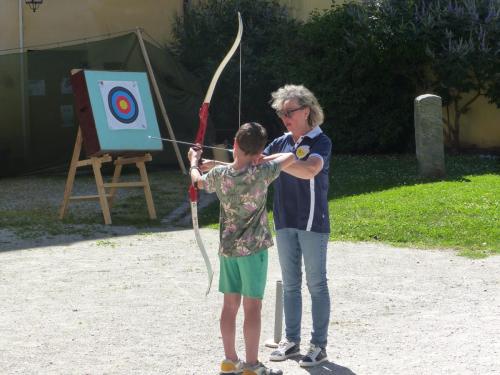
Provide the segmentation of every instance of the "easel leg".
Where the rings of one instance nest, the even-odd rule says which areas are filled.
[[[123,165],[118,163],[115,163],[115,167],[113,176],[112,180],[112,184],[118,183],[120,178]],[[110,190],[109,195],[108,202],[110,210],[111,209],[113,204],[114,197],[116,192],[116,187],[112,186]],[[121,160],[123,158],[118,156],[117,160]]]
[[[71,195],[76,173],[77,166],[78,160],[80,156],[82,144],[82,136],[81,129],[79,126],[78,130],[75,144],[69,170],[64,193],[62,205],[60,209],[59,217],[62,221],[66,213],[69,203],[69,199]]]
[[[112,224],[109,207],[103,180],[101,172],[101,163],[99,159],[95,157],[90,158],[92,162],[92,166],[96,182],[99,199],[103,214],[105,223],[107,225]]]
[[[144,184],[144,192],[148,210],[150,219],[156,219],[157,217],[150,187],[149,181],[148,179],[144,161],[140,161],[142,162],[137,162],[136,165],[139,170],[141,178],[141,180]]]

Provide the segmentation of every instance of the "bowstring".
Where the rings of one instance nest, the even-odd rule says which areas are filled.
[[[243,41],[240,41],[239,50],[239,88],[238,109],[238,129],[241,125],[241,116],[242,96],[242,47]]]

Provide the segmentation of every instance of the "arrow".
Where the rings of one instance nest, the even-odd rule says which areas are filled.
[[[173,143],[177,143],[191,146],[200,147],[199,143],[198,145],[193,143],[165,138],[158,137],[148,136],[148,138],[171,142]],[[203,145],[202,148],[216,149],[219,150],[228,151],[232,153],[233,151],[232,149],[228,149],[219,147],[209,146]]]

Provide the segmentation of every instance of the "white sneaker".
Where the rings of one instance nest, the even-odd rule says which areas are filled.
[[[283,361],[288,358],[300,355],[300,345],[286,339],[284,339],[278,344],[278,348],[270,354],[270,361]]]
[[[308,353],[299,361],[299,365],[302,367],[313,367],[323,362],[328,360],[327,354],[325,349],[310,343],[310,347]]]

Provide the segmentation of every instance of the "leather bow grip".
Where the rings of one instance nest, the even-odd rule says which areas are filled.
[[[197,202],[198,200],[198,189],[193,185],[195,184],[191,184],[188,190],[188,194],[189,196],[190,202]]]
[[[204,144],[204,140],[207,126],[209,111],[209,107],[210,103],[203,103],[201,107],[200,106],[199,117],[199,126],[197,134],[194,143],[202,145]]]

